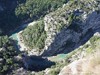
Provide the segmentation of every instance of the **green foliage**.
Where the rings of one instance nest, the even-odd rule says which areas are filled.
[[[92,45],[94,45],[96,41],[100,39],[100,37],[96,36],[95,36],[91,38],[90,41]]]
[[[30,19],[35,18],[40,18],[40,16],[42,16],[46,14],[46,13],[50,13],[49,12],[54,10],[57,9],[57,8],[62,6],[64,2],[65,4],[66,2],[66,0],[26,0],[26,2],[24,3],[19,4],[19,6],[17,7],[15,12],[18,17],[23,20],[23,19],[32,18]]]
[[[0,36],[0,48],[5,45],[8,41],[8,36]]]
[[[41,49],[43,49],[45,44],[46,34],[46,32],[43,32],[40,37],[36,44],[36,48],[37,47]]]
[[[44,30],[44,22],[42,21],[40,21],[36,23],[32,26],[27,27],[22,33],[23,34],[21,34],[25,44],[27,46],[31,49],[33,48],[37,48],[42,49],[44,47],[46,36],[46,32]]]
[[[68,17],[69,26],[71,24],[74,18],[75,17],[73,13],[71,13]]]
[[[58,25],[57,26],[57,30],[60,31],[62,30],[60,29],[63,29],[65,25],[62,21],[59,21]]]
[[[59,74],[59,70],[57,70],[53,69],[50,73],[51,75],[55,75]]]
[[[3,44],[2,48],[0,52],[0,60],[1,58],[0,63],[0,75],[5,75],[9,72],[7,71],[11,71],[11,70],[16,68],[19,66],[16,66],[17,64],[14,59],[14,56],[17,56],[18,54],[11,40],[7,39],[7,36],[3,36],[1,37],[5,40],[1,40],[0,42],[3,42]],[[6,42],[6,40],[7,40],[7,41]]]
[[[0,18],[1,16],[0,21],[0,34],[9,34],[9,32],[13,30],[17,27],[22,23],[29,22],[33,20],[38,19],[42,17],[46,14],[52,11],[53,11],[59,7],[61,7],[61,6],[68,1],[64,0],[12,0],[14,1],[10,0],[0,0],[1,6],[1,8],[2,6],[4,10],[2,11],[0,11]]]
[[[90,40],[90,42],[92,46],[93,50],[97,45],[97,41],[100,40],[100,37],[96,36],[93,36]]]

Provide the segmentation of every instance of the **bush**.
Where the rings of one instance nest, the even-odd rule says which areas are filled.
[[[18,54],[14,46],[11,41],[12,40],[9,40],[7,36],[2,36],[3,41],[2,39],[0,42],[1,42],[4,44],[0,47],[3,47],[1,51],[0,52],[0,59],[2,59],[2,61],[0,61],[0,75],[5,75],[13,69],[18,68],[16,67],[19,67],[14,65],[18,63],[15,63],[14,56],[17,56]]]
[[[0,36],[0,48],[4,46],[8,41],[9,37],[8,39],[8,36]]]
[[[40,21],[35,24],[36,25],[30,26],[23,31],[22,34],[21,34],[25,44],[27,46],[31,49],[36,48],[42,49],[44,47],[46,36],[46,32],[44,30],[44,22],[42,21]]]
[[[90,40],[90,42],[93,48],[95,48],[95,44],[96,46],[95,42],[98,42],[96,41],[100,39],[100,37],[96,36],[93,36]]]
[[[40,18],[40,16],[42,16],[49,12],[54,10],[58,8],[58,7],[62,7],[61,6],[68,1],[65,0],[26,0],[26,2],[24,3],[18,4],[20,5],[16,8],[15,12],[17,16],[23,20],[24,19],[25,19],[32,18],[30,19],[35,18]]]

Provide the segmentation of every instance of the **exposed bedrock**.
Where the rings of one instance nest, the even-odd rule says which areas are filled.
[[[91,36],[94,36],[92,35],[96,32],[100,32],[100,13],[98,13],[95,11],[94,11],[89,14],[88,15],[83,13],[81,15],[83,14],[88,16],[86,16],[86,19],[85,20],[83,19],[79,21],[80,20],[76,21],[78,20],[73,20],[73,22],[69,25],[71,26],[65,25],[67,26],[63,28],[60,32],[56,30],[56,26],[55,25],[56,21],[54,21],[54,20],[51,16],[47,15],[45,18],[45,29],[47,33],[47,38],[45,44],[45,49],[43,54],[41,55],[45,56],[49,56],[54,55],[61,53],[67,53],[73,50],[83,44],[87,41],[88,41]],[[81,13],[79,11],[78,13],[74,13],[76,14]],[[77,15],[79,16],[79,15],[81,14]],[[49,26],[50,25],[52,26]]]

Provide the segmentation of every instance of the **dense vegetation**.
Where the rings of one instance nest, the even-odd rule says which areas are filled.
[[[32,26],[28,26],[22,33],[21,36],[22,34],[22,38],[24,41],[25,45],[31,49],[33,48],[37,48],[42,49],[44,46],[45,45],[46,33],[44,30],[44,23],[41,19],[41,21],[39,21]]]
[[[8,39],[8,36],[0,36],[0,48],[4,46],[8,41],[9,37]]]
[[[23,20],[27,20],[28,18],[33,19],[40,18],[40,16],[42,16],[47,13],[49,13],[49,12],[54,10],[63,5],[63,3],[66,3],[66,0],[26,0],[26,2],[21,4],[19,4],[19,5],[16,9],[15,11],[17,16],[21,19]]]
[[[18,63],[17,62],[14,58],[14,56],[16,56],[19,54],[16,51],[16,50],[13,44],[14,43],[11,39],[10,40],[8,36],[2,36],[8,34],[18,27],[20,24],[28,22],[33,20],[38,19],[42,17],[46,14],[52,11],[53,11],[59,7],[61,7],[65,2],[66,4],[67,0],[12,0],[14,1],[10,0],[0,0],[0,18],[1,16],[0,21],[0,75],[5,75],[9,73],[7,72],[10,72],[18,67]],[[44,25],[43,21],[40,21],[33,26],[28,27],[22,34],[25,44],[26,45],[30,47],[31,49],[35,47],[36,48],[42,49],[44,47],[44,43],[46,38],[46,32],[44,30]]]
[[[18,68],[21,68],[19,61],[17,61],[15,57],[18,56],[17,50],[16,49],[14,45],[14,41],[10,39],[9,38],[8,36],[4,36],[4,34],[8,34],[18,27],[21,24],[32,21],[34,20],[43,18],[43,16],[55,10],[60,7],[69,0],[0,0],[0,75],[5,75],[10,73],[8,72],[12,72],[12,70],[14,70]],[[76,16],[73,15],[78,12],[74,12],[68,13],[70,9],[72,11],[74,10],[80,6],[81,9],[87,12],[88,12],[93,9],[92,8],[91,5],[89,5],[91,1],[92,0],[89,0],[81,2],[80,0],[74,1],[75,0],[70,0],[69,6],[68,4],[65,9],[59,8],[61,9],[56,11],[50,16],[53,17],[57,22],[56,27],[59,32],[67,23],[68,22],[69,29],[71,29],[75,31],[76,32],[80,33],[82,29],[80,27],[77,23],[76,25],[76,21],[81,21],[81,15],[80,17]],[[46,38],[47,38],[47,34],[44,29],[44,22],[41,20],[37,22],[32,26],[28,26],[21,34],[21,39],[27,48],[32,49],[34,48],[35,49],[39,50],[40,53],[44,47]],[[71,53],[67,55],[66,59],[62,60],[63,61],[58,62],[52,67],[51,68],[50,74],[53,75],[57,75],[61,69],[63,67],[67,64],[69,63],[69,59],[73,59],[71,60],[74,61],[73,58],[75,59],[79,59],[77,56],[80,54],[85,50],[87,54],[92,53],[94,50],[99,49],[100,49],[98,45],[100,44],[100,37],[94,37],[90,39],[90,44],[87,44],[83,47],[71,52]],[[73,42],[67,41],[66,46],[69,46]],[[93,5],[94,6],[96,10],[97,4]],[[42,72],[41,73],[40,71],[40,75],[42,75]],[[75,18],[75,21],[72,20]],[[37,74],[38,75],[39,75],[39,73]],[[87,4],[88,2],[89,4]],[[100,13],[99,11],[98,13]],[[74,58],[73,56],[74,54]],[[44,71],[43,74],[44,75]],[[99,1],[98,2],[99,4]]]
[[[17,26],[19,26],[17,24],[19,23],[18,19],[15,14],[14,12],[17,5],[17,0],[12,0],[14,1],[10,0],[0,0],[0,35],[7,34],[9,30],[10,31],[12,29],[13,29]]]
[[[1,16],[0,21],[0,35],[5,34],[3,33],[7,34],[9,30],[10,31],[14,29],[22,23],[28,22],[33,20],[38,19],[44,15],[58,8],[59,7],[61,7],[65,2],[66,4],[66,0],[15,0],[11,1],[13,0],[6,1],[8,0],[4,1],[6,0],[1,0],[0,3],[0,7],[4,10],[0,10],[0,18]]]
[[[0,36],[0,43],[3,43],[1,44],[0,45],[0,75],[4,75],[11,72],[13,70],[17,68],[18,68],[18,64],[16,60],[15,61],[14,56],[17,56],[18,54],[14,46],[12,41],[6,36]]]

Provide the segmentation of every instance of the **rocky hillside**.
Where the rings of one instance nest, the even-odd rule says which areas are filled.
[[[59,74],[60,75],[99,75],[100,74],[99,69],[100,71],[100,55],[99,57],[100,51],[97,51],[93,56],[93,54],[89,56],[86,58],[75,61],[67,66],[64,67]]]
[[[76,55],[72,55],[72,59],[74,56],[74,60],[76,57],[76,60],[75,60],[70,64],[66,66],[60,71],[59,75],[99,75],[100,74],[99,69],[100,71],[100,55],[99,57],[100,51],[100,45],[99,47],[100,43],[100,34],[96,33],[87,43],[79,48],[78,49],[76,53],[74,54]],[[80,49],[82,51],[80,54]],[[78,59],[77,61],[77,57],[78,55]]]
[[[49,60],[57,62],[55,63],[57,64],[51,67],[52,68],[47,68],[46,70],[36,73],[33,74],[37,75],[39,74],[44,75],[86,75],[90,73],[91,74],[90,75],[92,75],[91,73],[93,73],[93,75],[100,75],[98,74],[100,74],[99,70],[100,68],[99,64],[100,66],[100,59],[99,55],[100,53],[100,49],[99,51],[100,47],[99,45],[100,43],[100,32],[99,34],[98,32],[94,34],[90,39],[91,40],[89,40],[83,45],[71,52],[65,55],[66,56],[61,59],[58,58],[61,58],[57,56],[51,57],[49,57]],[[57,60],[58,59],[60,60]]]
[[[100,59],[97,53],[99,53],[100,46],[100,1],[98,0],[70,0],[60,8],[57,9],[57,10],[45,15],[45,17],[40,19],[37,21],[31,23],[27,26],[26,24],[26,28],[20,32],[18,31],[15,36],[15,38],[17,37],[18,44],[19,50],[21,50],[27,52],[29,56],[27,57],[24,56],[24,59],[22,56],[23,62],[23,66],[22,66],[16,70],[15,70],[9,75],[26,75],[30,74],[35,75],[73,75],[87,75],[88,73],[96,75],[100,74],[98,71],[99,68],[100,70]],[[52,66],[51,67],[50,62],[54,62],[56,64]],[[29,58],[32,56],[35,56],[33,55],[38,55],[33,58]],[[41,59],[40,61],[41,55],[43,59],[44,60]],[[39,72],[36,72],[36,68],[37,70]],[[86,66],[87,66],[87,68],[83,67]],[[39,59],[38,61],[38,57],[39,55]],[[47,63],[48,60],[48,65]]]
[[[100,1],[98,0],[48,0],[42,1],[44,0],[17,0],[11,1],[13,0],[5,1],[1,0],[0,2],[0,37],[0,66],[0,75],[100,75],[100,55],[99,57],[100,51]],[[30,22],[32,20],[37,20],[30,23],[19,26],[21,25],[18,24]],[[1,35],[5,35],[3,34],[9,34],[9,36],[1,36]],[[11,30],[16,29],[13,31]]]
[[[100,13],[96,10],[99,10],[99,2],[92,0],[84,1],[86,0],[79,0],[81,1],[77,0],[79,1],[70,1],[66,4],[62,6],[64,7],[58,9],[58,10],[49,14],[45,16],[44,20],[45,26],[45,30],[47,33],[47,38],[45,42],[45,47],[43,55],[54,55],[60,53],[67,53],[78,47],[83,44],[92,36],[96,29],[100,28]]]
[[[30,51],[34,53],[33,54],[37,55],[48,56],[56,55],[60,53],[68,53],[82,45],[96,32],[100,29],[100,11],[100,2],[97,0],[86,0],[88,1],[83,0],[79,0],[75,1],[71,0],[72,1],[68,1],[68,3],[63,5],[62,8],[60,8],[57,10],[51,13],[46,15],[43,20],[42,20],[36,24],[32,26],[28,27],[23,31],[21,35],[22,35],[23,41],[25,45],[26,45],[28,49],[25,49],[30,52]],[[42,29],[41,27],[42,25]],[[44,22],[41,22],[42,21]],[[39,33],[40,32],[42,33]]]

